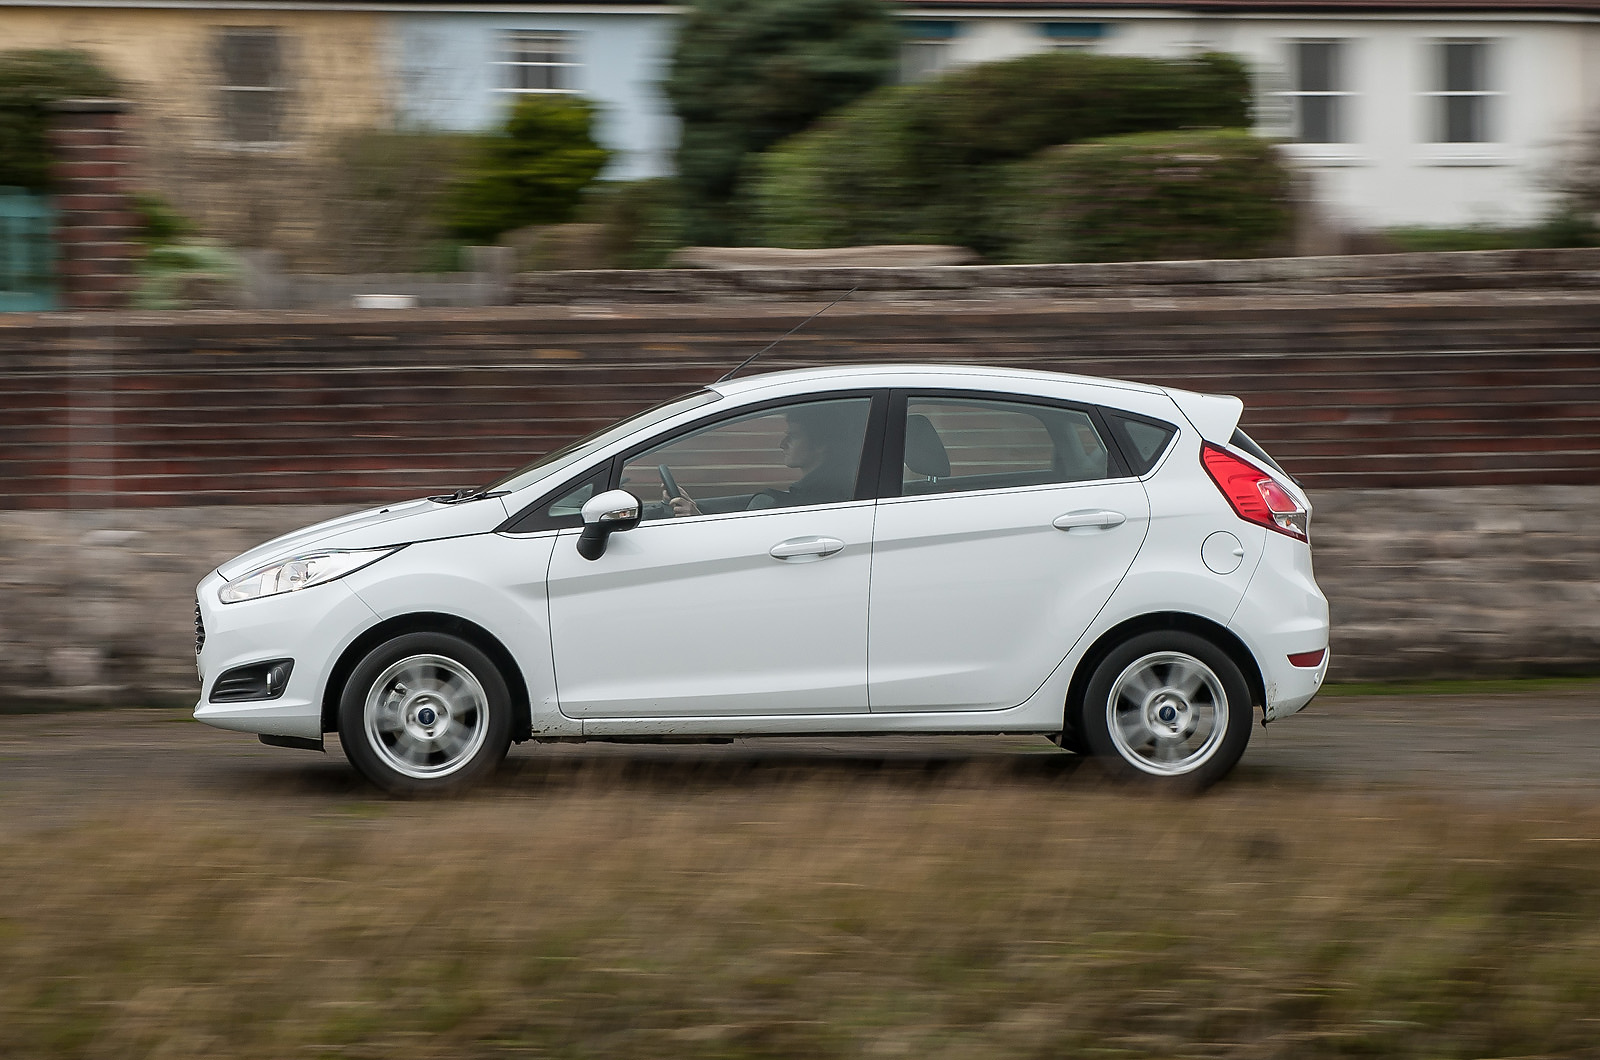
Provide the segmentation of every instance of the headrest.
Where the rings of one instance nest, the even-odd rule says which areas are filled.
[[[913,473],[934,478],[942,478],[950,475],[950,465],[947,451],[939,435],[930,420],[920,413],[907,416],[906,424],[905,465]]]

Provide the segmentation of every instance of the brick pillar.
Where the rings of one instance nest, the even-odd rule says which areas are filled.
[[[69,309],[119,309],[129,305],[136,283],[135,266],[141,250],[134,238],[136,219],[130,196],[130,148],[124,144],[123,117],[128,105],[121,100],[75,99],[55,102],[51,136],[54,157],[53,173],[56,189],[58,266],[62,305]]]

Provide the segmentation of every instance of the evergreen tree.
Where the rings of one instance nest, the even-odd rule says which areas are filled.
[[[738,239],[737,194],[745,159],[808,127],[813,121],[889,80],[898,54],[897,28],[884,0],[694,0],[682,23],[666,89],[682,125],[677,164],[689,241],[702,244],[727,244]]]

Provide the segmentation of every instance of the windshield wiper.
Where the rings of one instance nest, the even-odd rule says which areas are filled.
[[[487,491],[479,487],[464,487],[452,493],[430,496],[426,499],[439,503],[448,504],[455,504],[503,496],[509,494],[510,490],[497,490]]]

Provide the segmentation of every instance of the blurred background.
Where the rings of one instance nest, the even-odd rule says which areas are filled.
[[[712,380],[822,305],[853,294],[767,356],[762,368],[870,361],[966,361],[1102,374],[1243,396],[1246,428],[1313,492],[1318,575],[1333,601],[1335,681],[1600,671],[1600,355],[1596,210],[1600,202],[1597,0],[1462,5],[1402,0],[1348,10],[1295,1],[1199,5],[753,0],[575,5],[80,3],[0,3],[0,308],[4,419],[0,424],[0,674],[17,702],[178,703],[194,693],[187,656],[190,587],[215,563],[275,533],[351,507],[477,484],[621,415]]]
[[[1210,0],[1074,3],[1045,0],[609,0],[514,4],[458,0],[0,0],[0,872],[0,1057],[489,1057],[1592,1056],[1600,1034],[1600,780],[1600,252],[1600,0]],[[476,485],[607,422],[707,383],[843,294],[753,370],[883,361],[984,363],[1119,377],[1242,397],[1245,429],[1310,491],[1315,571],[1333,612],[1331,687],[1303,714],[1257,734],[1235,777],[1206,798],[1181,802],[1104,789],[1077,760],[1040,741],[814,742],[798,749],[521,747],[485,792],[451,805],[379,802],[338,759],[261,746],[193,723],[193,586],[219,562],[279,533],[361,507]]]

